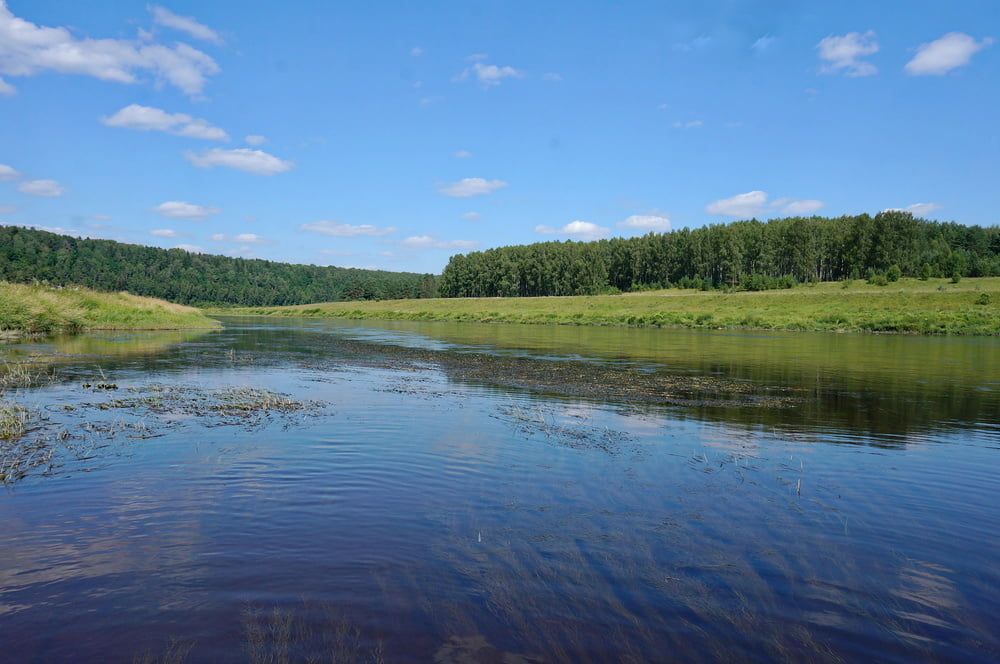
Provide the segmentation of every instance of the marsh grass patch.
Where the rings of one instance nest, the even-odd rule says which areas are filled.
[[[261,388],[245,386],[208,390],[191,386],[154,384],[126,388],[127,395],[90,405],[104,411],[119,410],[148,414],[169,419],[179,417],[194,418],[207,426],[241,424],[252,428],[265,425],[279,418],[287,425],[293,424],[296,416],[318,415],[326,412],[326,404],[318,401],[301,401],[284,394]]]
[[[498,407],[494,417],[507,423],[519,434],[530,439],[538,438],[552,444],[573,449],[590,450],[598,450],[611,455],[616,455],[627,449],[637,451],[634,438],[626,432],[595,424],[586,415],[568,414],[559,410],[542,406],[510,404]]]
[[[287,429],[300,422],[302,418],[327,413],[327,405],[321,402],[296,400],[287,395],[260,388],[239,386],[210,390],[190,386],[153,384],[112,390],[91,387],[85,391],[110,397],[106,401],[53,405],[43,411],[34,410],[8,400],[0,400],[0,484],[12,484],[31,474],[53,475],[70,470],[92,470],[114,458],[133,454],[135,443],[163,436],[170,430],[193,424],[208,427],[239,426],[251,431],[279,421]]]

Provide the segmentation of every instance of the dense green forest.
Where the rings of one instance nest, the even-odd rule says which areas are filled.
[[[431,275],[294,264],[193,253],[178,249],[164,249],[105,240],[83,239],[20,227],[0,226],[0,279],[15,282],[41,282],[56,285],[76,284],[104,291],[124,291],[186,304],[228,304],[248,306],[265,306],[299,304],[325,301],[427,297],[435,294],[435,278]]]
[[[925,221],[902,211],[833,218],[788,218],[764,222],[753,220],[630,238],[616,238],[591,242],[550,242],[505,247],[453,256],[439,279],[430,275],[293,264],[192,253],[102,240],[83,239],[20,227],[0,226],[0,280],[80,285],[107,291],[123,290],[186,304],[228,304],[246,306],[278,306],[328,301],[433,297],[575,295],[672,287],[723,288],[758,290],[789,286],[797,282],[862,278],[1000,276],[1000,228]]]
[[[926,278],[1000,275],[1000,228],[925,221],[904,212],[887,211],[871,216],[866,214],[833,218],[787,218],[764,222],[752,220],[629,238],[616,238],[590,242],[549,242],[498,248],[452,257],[439,280],[439,293],[446,297],[576,295],[670,287],[726,288],[757,290],[788,286],[802,281],[831,281],[851,278],[894,279],[901,275]]]

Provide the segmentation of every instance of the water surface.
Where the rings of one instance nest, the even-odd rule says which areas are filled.
[[[57,380],[6,395],[44,415],[31,435],[61,444],[58,454],[0,493],[4,538],[0,560],[0,646],[11,661],[120,661],[182,649],[191,661],[241,661],[272,656],[423,661],[996,661],[1000,656],[1000,568],[999,564],[1000,346],[995,339],[648,330],[438,323],[233,319],[220,331],[203,333],[107,334],[8,346],[12,360],[41,354]],[[246,414],[211,410],[213,396],[243,386],[285,394],[303,408]]]

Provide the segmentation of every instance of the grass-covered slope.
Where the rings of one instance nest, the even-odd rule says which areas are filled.
[[[382,319],[649,326],[887,332],[941,334],[1000,335],[1000,277],[964,279],[958,284],[942,279],[924,280],[904,279],[886,286],[873,286],[860,281],[809,285],[787,290],[727,293],[718,291],[669,290],[637,294],[520,298],[460,298],[330,303],[284,307],[243,308],[226,312],[253,315]]]
[[[45,286],[14,284],[0,281],[0,331],[12,331],[32,334],[41,333],[75,332],[85,330],[151,330],[205,328],[216,327],[220,324],[197,309],[160,300],[123,293],[103,293],[76,287],[58,288]]]

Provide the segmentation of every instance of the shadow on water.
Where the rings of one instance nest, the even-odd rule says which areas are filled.
[[[364,329],[344,321],[278,321],[253,319],[239,345],[244,352],[287,351],[308,362],[303,355],[334,363],[358,359],[387,367],[418,363],[433,365],[455,382],[574,399],[587,399],[635,408],[674,406],[673,416],[754,427],[779,428],[833,442],[861,441],[890,446],[905,444],[907,437],[942,429],[961,429],[1000,419],[1000,346],[995,339],[795,333],[772,334],[586,327],[395,322],[365,323]],[[246,319],[233,319],[229,324],[238,325]]]
[[[86,335],[56,339],[50,344],[17,344],[5,353],[10,361],[31,361],[37,366],[68,368],[63,377],[74,381],[91,374],[82,358],[91,357],[105,370],[174,371],[255,362],[265,366],[291,362],[321,370],[351,364],[392,368],[433,365],[456,383],[535,393],[551,397],[592,400],[635,408],[678,407],[673,415],[754,427],[777,427],[834,441],[874,437],[873,443],[891,445],[905,443],[907,437],[942,428],[963,428],[1000,419],[1000,346],[994,339],[794,333],[774,334],[609,328],[448,323],[366,322],[363,328],[349,322],[227,318],[228,330]]]

